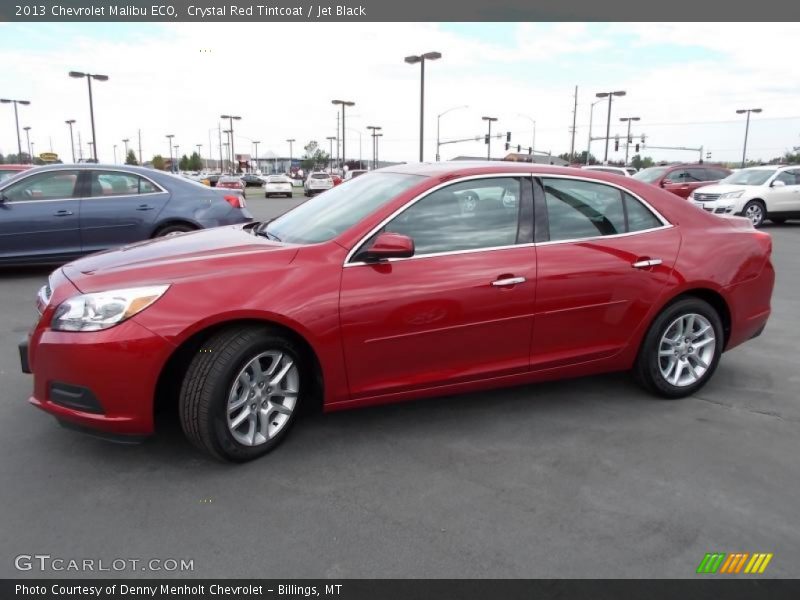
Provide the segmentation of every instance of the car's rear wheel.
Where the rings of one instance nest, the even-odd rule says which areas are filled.
[[[299,411],[302,389],[309,389],[304,380],[309,369],[302,359],[303,353],[290,339],[267,327],[248,326],[228,329],[212,337],[200,350],[190,365],[183,381],[179,398],[181,424],[187,437],[193,444],[220,459],[239,462],[255,459],[275,448],[289,431]]]
[[[681,398],[693,394],[707,383],[716,369],[724,344],[724,334],[720,317],[713,307],[699,298],[687,297],[668,305],[653,322],[644,339],[634,369],[634,375],[638,382],[650,392],[668,399]]]
[[[197,229],[191,225],[187,224],[172,224],[159,228],[152,237],[160,237],[193,231]]]
[[[751,200],[744,207],[742,214],[749,219],[756,228],[760,227],[763,223],[766,217],[766,208],[762,201],[758,200]]]

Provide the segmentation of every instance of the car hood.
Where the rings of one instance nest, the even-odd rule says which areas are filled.
[[[164,237],[124,246],[118,249],[93,254],[65,265],[63,269],[65,275],[84,293],[118,287],[132,287],[145,284],[170,283],[190,279],[207,279],[222,271],[227,275],[240,270],[243,274],[256,268],[289,265],[300,247],[273,242],[264,237],[252,234],[253,225],[214,228]]]
[[[754,190],[760,186],[751,186],[739,184],[714,184],[701,187],[694,190],[694,193],[702,193],[721,194],[731,192]]]

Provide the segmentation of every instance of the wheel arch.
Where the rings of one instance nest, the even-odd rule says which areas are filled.
[[[210,337],[227,328],[244,325],[267,326],[290,338],[300,346],[312,365],[312,392],[310,396],[311,402],[305,405],[304,412],[321,412],[324,394],[324,384],[322,366],[317,353],[311,343],[300,333],[287,325],[273,320],[254,318],[237,318],[210,324],[193,333],[177,346],[165,362],[157,379],[154,395],[153,414],[156,427],[165,420],[177,419],[178,409],[178,398],[182,381],[192,359]]]
[[[154,225],[151,231],[150,238],[155,238],[160,231],[167,227],[178,225],[184,225],[192,227],[195,230],[203,229],[202,225],[188,219],[183,218],[173,217],[174,218],[169,218],[159,222]]]

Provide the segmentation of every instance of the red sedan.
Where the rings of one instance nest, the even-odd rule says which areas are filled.
[[[158,407],[177,406],[185,433],[197,446],[220,458],[236,461],[250,460],[274,448],[287,434],[301,407],[334,410],[613,371],[630,370],[643,387],[662,398],[678,398],[697,392],[713,375],[722,353],[760,334],[767,323],[774,280],[770,235],[754,230],[747,219],[715,216],[645,183],[590,171],[508,163],[438,163],[397,166],[369,173],[310,200],[271,222],[185,233],[83,258],[54,272],[38,297],[40,320],[20,349],[23,369],[34,374],[32,403],[72,427],[127,441],[152,434]]]

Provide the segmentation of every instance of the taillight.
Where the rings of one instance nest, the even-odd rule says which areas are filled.
[[[224,198],[233,208],[237,208],[244,209],[246,206],[245,200],[242,196],[229,195],[225,195]]]

